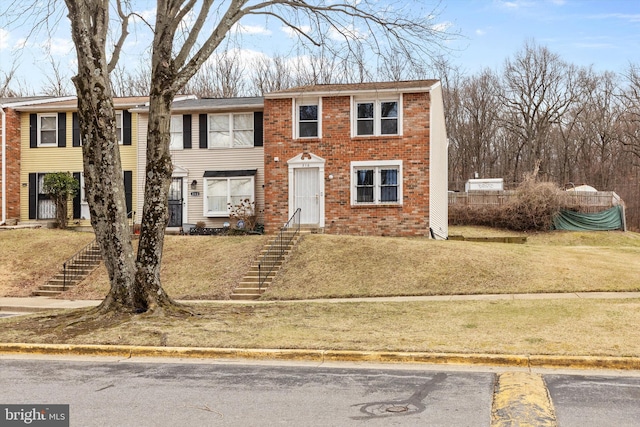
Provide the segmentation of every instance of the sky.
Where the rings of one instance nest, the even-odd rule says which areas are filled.
[[[527,41],[534,41],[537,45],[544,46],[567,62],[582,66],[591,66],[597,71],[623,72],[630,63],[640,64],[640,0],[440,0],[424,0],[425,11],[437,10],[432,25],[451,34],[458,34],[445,42],[451,63],[458,66],[465,74],[473,74],[487,67],[498,72],[506,60],[521,51]],[[35,93],[46,84],[45,76],[51,69],[48,50],[63,75],[69,78],[74,74],[75,56],[62,1],[58,0],[59,6],[57,13],[59,21],[52,34],[43,29],[30,35],[30,26],[19,22],[11,23],[9,14],[0,14],[0,80],[11,68],[12,64],[16,65],[16,77],[21,84]],[[242,22],[242,48],[247,56],[271,55],[289,51],[293,40],[276,20],[265,21],[254,18]],[[130,36],[125,47],[124,61],[128,64],[136,64],[140,61],[142,49],[147,46],[152,35],[141,24]],[[154,16],[154,2],[150,0],[134,0],[138,11],[151,21]],[[9,0],[0,0],[0,11],[7,4]],[[375,0],[383,4],[393,0]]]

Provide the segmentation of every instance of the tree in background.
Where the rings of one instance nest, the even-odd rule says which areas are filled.
[[[74,197],[79,189],[79,182],[68,172],[57,172],[55,173],[49,173],[45,175],[43,183],[43,191],[51,197],[55,204],[56,208],[56,219],[58,227],[62,229],[66,229],[68,222],[68,201]]]
[[[146,22],[153,34],[149,87],[149,117],[148,121],[144,203],[137,256],[134,255],[128,223],[113,101],[112,73],[116,70],[132,19],[144,19],[132,11],[137,2],[125,0],[65,0],[78,64],[77,74],[73,79],[78,99],[78,112],[83,149],[85,190],[91,214],[91,222],[104,259],[111,283],[110,292],[96,312],[161,313],[184,311],[163,291],[160,279],[164,235],[168,220],[168,193],[172,170],[169,148],[170,107],[174,98],[204,65],[244,17],[259,16],[279,21],[300,39],[302,44],[330,49],[337,58],[345,58],[364,52],[370,53],[369,61],[386,52],[393,52],[402,57],[407,68],[419,68],[424,60],[441,48],[449,35],[433,24],[437,12],[424,9],[423,1],[382,3],[373,0],[349,1],[312,1],[269,0],[257,3],[246,0],[230,0],[220,4],[211,0],[156,0],[156,22]],[[25,9],[31,5],[15,1],[11,7]],[[56,0],[48,0],[47,14],[55,9]],[[338,45],[331,40],[337,35],[343,40]]]

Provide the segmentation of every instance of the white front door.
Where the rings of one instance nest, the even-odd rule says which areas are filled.
[[[301,224],[309,224],[318,225],[320,217],[320,198],[321,196],[319,182],[319,168],[296,168],[294,174],[295,186],[295,209],[300,208],[301,212],[300,220]]]

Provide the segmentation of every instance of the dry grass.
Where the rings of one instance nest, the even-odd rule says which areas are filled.
[[[14,230],[0,230],[0,296],[13,296],[18,297],[31,295],[32,291],[58,271],[63,262],[93,239],[93,234],[49,229],[18,229]]]
[[[640,301],[636,300],[542,300],[380,303],[285,303],[232,305],[210,304],[195,307],[201,315],[188,319],[179,319],[144,316],[111,319],[98,327],[84,328],[80,325],[51,327],[59,319],[42,314],[0,320],[0,342],[23,342],[85,344],[160,345],[194,347],[377,350],[472,353],[624,356],[640,356]]]
[[[612,291],[640,291],[640,234],[619,232],[585,233],[554,232],[527,235],[527,244],[484,243],[460,241],[438,241],[418,239],[323,235],[307,235],[263,298],[271,299],[306,299],[336,297],[471,294]],[[467,237],[481,237],[513,234],[468,227],[451,230],[453,234],[461,234]]]
[[[164,288],[171,297],[177,299],[213,299],[226,300],[247,271],[268,238],[264,236],[177,236],[171,235],[165,237],[161,278]],[[74,289],[61,295],[60,298],[73,299],[102,299],[109,291],[108,275],[103,264],[82,283]]]

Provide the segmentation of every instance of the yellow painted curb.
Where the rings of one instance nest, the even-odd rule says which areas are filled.
[[[375,351],[322,350],[306,349],[256,349],[234,348],[178,347],[163,347],[116,345],[82,345],[15,343],[0,343],[0,354],[34,354],[59,355],[134,357],[153,357],[233,359],[293,360],[319,362],[343,361],[381,363],[402,363],[464,365],[479,365],[500,367],[594,369],[640,370],[640,357],[600,357],[520,355],[477,354]]]
[[[541,375],[524,372],[506,372],[498,376],[492,404],[492,416],[491,427],[529,426],[534,427],[556,427],[557,423],[553,406],[546,386]]]

